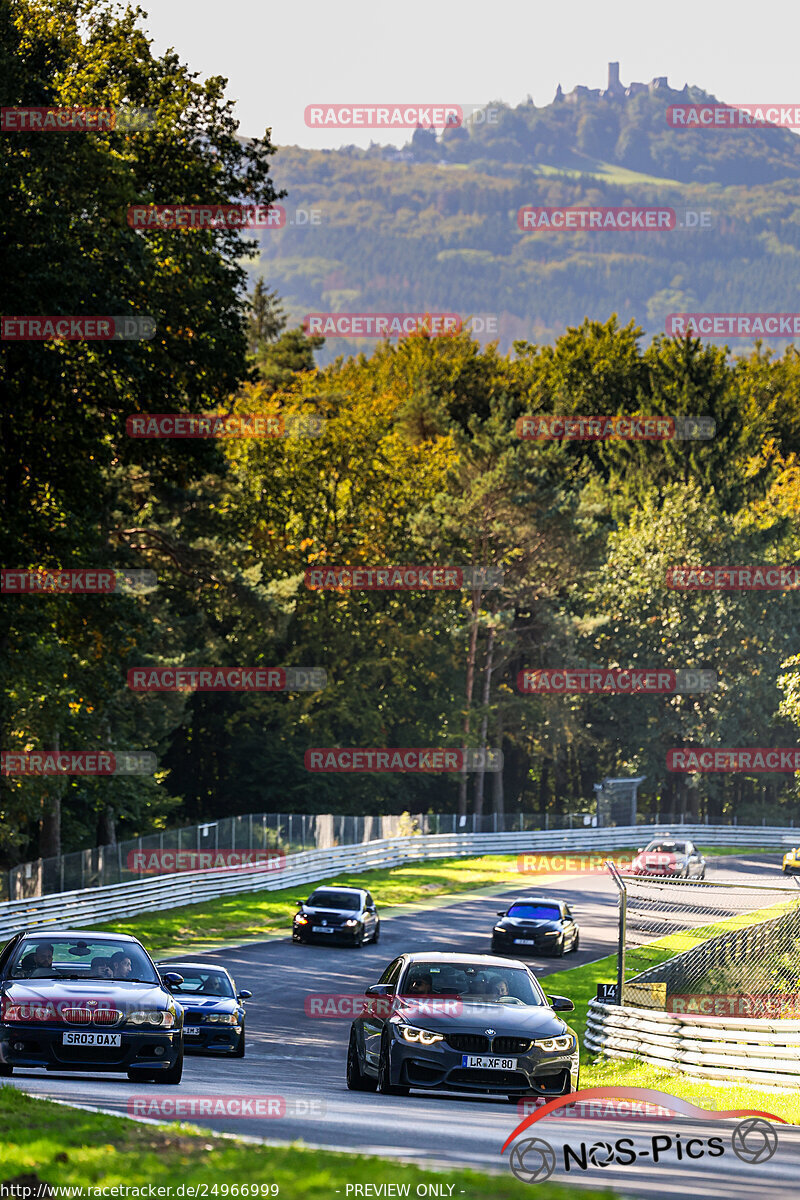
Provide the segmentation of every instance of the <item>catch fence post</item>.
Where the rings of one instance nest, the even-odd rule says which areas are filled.
[[[618,1005],[623,1005],[623,993],[625,973],[625,954],[627,911],[627,887],[616,866],[612,861],[608,860],[604,864],[609,871],[619,891],[618,949],[617,986],[617,996],[616,1001]]]

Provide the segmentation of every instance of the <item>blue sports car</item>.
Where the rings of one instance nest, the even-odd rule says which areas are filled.
[[[158,962],[157,967],[162,976],[176,972],[182,977],[182,982],[171,986],[170,990],[184,1011],[184,1044],[187,1052],[226,1054],[235,1057],[245,1057],[245,1001],[252,996],[252,992],[244,989],[237,991],[233,978],[225,968],[209,964],[185,962]]]

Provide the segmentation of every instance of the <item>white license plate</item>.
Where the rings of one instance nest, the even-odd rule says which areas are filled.
[[[335,932],[335,928],[324,926],[313,926],[311,930],[315,933],[332,934]]]
[[[506,1058],[491,1056],[477,1056],[464,1054],[462,1057],[462,1067],[511,1071],[516,1070],[518,1061],[516,1058]]]
[[[200,1027],[188,1027],[184,1026],[184,1036],[191,1037],[199,1037],[201,1033]]]
[[[530,945],[534,945],[536,944],[534,939],[515,938],[514,940],[515,944]]]
[[[62,1045],[117,1047],[121,1047],[121,1034],[117,1033],[70,1031],[63,1034]]]

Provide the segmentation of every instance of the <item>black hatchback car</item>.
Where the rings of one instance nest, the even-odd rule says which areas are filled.
[[[358,948],[366,942],[378,943],[380,934],[380,922],[374,900],[368,891],[364,889],[330,886],[317,888],[306,901],[296,900],[299,910],[294,916],[292,932],[292,942],[342,942]]]
[[[233,978],[225,968],[207,964],[182,962],[160,962],[156,964],[162,979],[177,971],[182,977],[182,982],[169,988],[184,1010],[184,1038],[186,1051],[228,1055],[241,1058],[245,1056],[245,1002],[253,993],[247,989],[237,990]]]
[[[494,953],[512,953],[518,957],[530,954],[562,955],[579,949],[579,928],[568,905],[562,900],[543,897],[532,897],[516,900],[507,909],[497,912],[500,919],[493,928],[491,948]]]
[[[490,956],[431,952],[401,955],[386,968],[379,983],[366,989],[367,997],[380,997],[351,1026],[347,1060],[347,1084],[350,1089],[407,1096],[411,1088],[502,1095],[514,1100],[526,1096],[554,1098],[577,1090],[579,1083],[579,1049],[576,1034],[557,1014],[575,1008],[567,997],[546,996],[530,970],[521,961],[498,962]]]
[[[0,1076],[10,1076],[14,1069],[42,1068],[50,1071],[123,1072],[133,1081],[151,1080],[171,1084],[180,1083],[183,1064],[183,1014],[141,943],[127,935],[75,931],[49,930],[45,933],[19,933],[0,952]],[[169,972],[164,978],[173,985],[181,983],[181,974]]]

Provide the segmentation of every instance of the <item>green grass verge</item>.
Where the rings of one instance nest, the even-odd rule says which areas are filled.
[[[151,954],[158,955],[179,946],[182,952],[201,951],[205,946],[261,936],[268,933],[289,932],[297,898],[304,898],[316,887],[324,884],[369,888],[380,910],[491,886],[504,886],[529,891],[553,877],[520,874],[517,869],[517,854],[418,861],[406,866],[353,873],[342,873],[307,884],[278,890],[241,893],[179,908],[146,913],[96,926],[109,931],[128,933],[143,940]],[[756,848],[728,849],[704,849],[706,856],[736,853],[760,853]]]
[[[313,1150],[296,1143],[287,1147],[260,1146],[220,1137],[185,1124],[150,1125],[55,1104],[6,1086],[0,1089],[0,1125],[4,1131],[0,1147],[0,1182],[31,1176],[61,1187],[171,1187],[204,1184],[209,1188],[227,1185],[230,1197],[234,1185],[278,1185],[280,1200],[335,1200],[337,1191],[344,1200],[346,1185],[386,1182],[410,1185],[409,1194],[415,1196],[417,1184],[454,1184],[451,1196],[474,1200],[521,1200],[530,1196],[529,1185],[518,1182],[504,1165],[499,1150],[517,1115],[510,1109],[507,1122],[498,1128],[498,1174],[490,1175],[459,1169],[435,1172],[385,1159]],[[547,1200],[577,1200],[588,1195],[612,1199],[614,1193],[583,1190],[545,1182],[537,1187],[537,1195]],[[264,1136],[266,1122],[254,1122],[253,1135]],[[276,1129],[267,1131],[271,1137],[287,1136]]]
[[[149,952],[156,955],[179,944],[183,950],[201,950],[204,944],[257,937],[266,933],[290,933],[296,898],[306,898],[316,886],[333,885],[369,888],[380,910],[450,894],[492,886],[529,888],[528,878],[516,870],[516,855],[486,855],[475,858],[458,858],[420,861],[401,867],[340,874],[323,878],[316,882],[277,890],[241,893],[174,909],[142,914],[96,926],[106,930],[131,934],[144,941]]]

